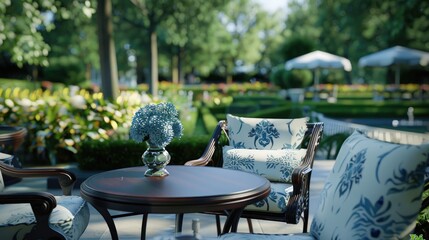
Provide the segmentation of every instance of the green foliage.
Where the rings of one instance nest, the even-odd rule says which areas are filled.
[[[201,111],[201,116],[203,120],[203,122],[207,132],[211,132],[214,130],[218,123],[218,119],[210,112],[209,108],[205,107],[203,107],[199,110]]]
[[[343,133],[340,133],[329,136],[325,135],[320,143],[319,147],[320,151],[325,152],[326,152],[326,159],[336,159],[336,158],[343,143],[349,135],[350,134]]]
[[[142,166],[141,156],[147,148],[146,143],[139,143],[129,140],[96,141],[92,140],[82,142],[81,148],[77,155],[77,161],[79,164],[79,168],[83,170],[107,170],[135,166]],[[210,138],[209,134],[204,136],[192,136],[190,137],[184,136],[180,139],[175,139],[165,148],[171,156],[170,165],[182,165],[187,161],[199,158],[202,154]]]
[[[143,102],[140,93],[133,91],[125,91],[114,101],[104,101],[102,93],[90,93],[84,89],[65,88],[58,91],[53,91],[40,89],[33,91],[27,89],[11,88],[4,89],[0,87],[0,122],[6,125],[17,125],[26,127],[28,131],[25,150],[27,154],[36,154],[33,158],[39,161],[50,161],[55,163],[55,152],[64,149],[75,154],[79,149],[80,143],[84,140],[126,139],[133,114],[140,107],[149,102]],[[193,116],[186,103],[179,94],[175,94],[174,102],[180,112],[183,108],[181,119],[185,119],[187,131],[193,132],[193,126],[187,122],[196,122],[188,118]],[[169,99],[166,92],[165,99]],[[143,99],[150,102],[150,99]],[[45,156],[49,153],[50,157]]]
[[[411,237],[420,237],[414,239],[429,239],[429,207],[427,207],[421,211],[418,216],[416,226],[414,232],[414,236],[412,235]],[[421,198],[428,200],[429,198],[429,188],[426,188],[429,186],[429,182],[426,182],[425,185],[426,189],[427,190],[423,192],[423,197]]]
[[[45,41],[43,36],[43,32],[48,32],[56,26],[52,21],[46,21],[46,13],[48,12],[52,14],[54,18],[61,18],[66,19],[71,18],[77,20],[81,18],[85,13],[89,14],[91,11],[90,1],[83,2],[76,0],[71,1],[51,0],[38,0],[34,1],[24,0],[8,0],[0,2],[0,26],[2,26],[2,30],[0,34],[0,51],[7,51],[11,56],[12,61],[21,67],[25,64],[48,66],[48,54],[51,48]],[[78,17],[74,13],[81,13]]]
[[[393,101],[375,102],[371,100],[339,100],[334,104],[336,105],[324,103],[310,102],[306,103],[313,111],[322,113],[329,117],[347,118],[384,117],[394,117],[402,119],[407,117],[407,110],[411,105],[414,109],[414,117],[429,117],[429,108],[427,108],[427,103],[418,101]]]
[[[315,50],[315,45],[313,41],[306,37],[296,36],[295,35],[287,39],[281,47],[280,51],[283,55],[284,61],[286,61],[297,57],[313,51]]]
[[[272,70],[269,78],[271,83],[277,86],[282,89],[286,89],[287,88],[285,79],[286,71],[284,64],[277,66],[274,68]]]
[[[115,141],[86,141],[82,142],[80,149],[76,157],[79,167],[84,170],[109,170],[118,168],[136,166],[141,165],[141,156],[143,153],[145,148],[147,147],[145,143],[137,143],[133,141],[123,141],[119,140]]]
[[[277,67],[271,72],[270,79],[271,82],[276,85],[283,89],[298,88],[303,88],[307,87],[311,84],[312,80],[312,75],[310,70],[302,70],[296,69],[289,71],[287,71],[284,67],[284,65],[281,65]]]
[[[312,75],[310,71],[308,70],[301,70],[295,69],[290,71],[286,71],[285,78],[285,85],[287,89],[294,88],[303,88],[307,87],[311,84],[312,80]]]
[[[410,234],[410,240],[425,240],[425,237],[424,239],[423,235]]]
[[[44,69],[44,79],[49,81],[56,82],[60,82],[64,83],[68,85],[79,85],[86,81],[85,72],[85,67],[82,63],[81,59],[77,58],[71,58],[67,56],[64,56],[56,58],[52,58],[52,61],[50,65]]]
[[[11,89],[16,88],[32,90],[40,89],[41,87],[41,83],[32,81],[20,80],[2,79],[0,77],[0,85],[2,89],[13,88]]]

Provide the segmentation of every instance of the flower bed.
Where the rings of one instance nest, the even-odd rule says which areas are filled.
[[[55,163],[62,160],[55,157],[65,157],[64,151],[69,152],[72,156],[78,151],[81,141],[87,140],[127,139],[132,117],[138,108],[152,102],[148,96],[134,91],[122,91],[120,96],[115,101],[107,101],[103,99],[102,93],[91,93],[82,89],[67,87],[59,91],[39,90],[31,91],[27,89],[14,88],[0,89],[0,121],[3,125],[20,126],[26,127],[28,131],[27,140],[23,145],[24,154],[20,157],[23,162],[36,160],[35,164]],[[185,111],[191,111],[188,106],[183,103],[187,100],[181,100],[181,94],[174,94],[174,101]],[[57,155],[58,149],[63,154]],[[164,97],[169,97],[166,93]]]

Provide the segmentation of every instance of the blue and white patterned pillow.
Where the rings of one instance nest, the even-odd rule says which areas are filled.
[[[266,178],[271,181],[290,183],[293,170],[300,165],[306,153],[306,149],[294,149],[272,150],[239,149],[235,149],[230,146],[223,146],[223,168],[238,170],[257,174]]]
[[[321,201],[311,225],[311,234],[318,239],[401,239],[407,236],[413,228],[421,205],[421,196],[423,189],[424,172],[429,160],[429,144],[423,145],[403,145],[384,142],[368,138],[359,132],[355,132],[343,143],[331,173],[328,177],[321,195]]]
[[[228,114],[227,119],[230,143],[230,146],[241,149],[264,149],[266,150],[271,149],[275,150],[282,149],[295,149],[299,148],[307,128],[306,124],[307,122],[307,118],[286,119],[275,119],[251,118],[239,117]]]

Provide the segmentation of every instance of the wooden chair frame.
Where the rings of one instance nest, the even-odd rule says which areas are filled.
[[[36,219],[36,225],[28,237],[28,239],[39,239],[42,235],[44,239],[66,239],[66,237],[49,227],[49,217],[53,210],[57,205],[56,199],[51,193],[45,192],[0,192],[0,204],[7,204],[28,203],[30,204]],[[48,177],[52,176],[57,177],[62,191],[63,195],[70,196],[74,185],[76,181],[76,177],[73,173],[63,169],[52,168],[42,169],[17,169],[0,162],[0,170],[4,176],[5,175],[21,178],[34,177]]]
[[[287,211],[284,213],[273,213],[252,211],[244,210],[240,217],[247,218],[249,226],[249,231],[253,233],[253,227],[251,223],[251,219],[255,219],[285,222],[289,224],[298,224],[301,218],[303,219],[303,232],[306,233],[308,229],[309,207],[309,200],[310,182],[315,153],[322,137],[324,124],[320,122],[315,123],[307,123],[307,130],[302,144],[302,148],[306,148],[307,152],[300,166],[294,169],[292,175],[293,193],[287,204]],[[218,124],[203,154],[200,158],[186,162],[185,165],[192,166],[203,166],[210,165],[218,167],[222,167],[223,160],[222,157],[222,147],[227,141],[227,139],[222,139],[222,135],[227,135],[228,129],[226,121],[222,120]],[[183,218],[183,214],[178,214],[176,220],[176,231],[181,233]],[[219,215],[229,214],[227,212],[221,213],[217,212],[208,214],[216,214],[217,230],[219,235],[221,231]]]

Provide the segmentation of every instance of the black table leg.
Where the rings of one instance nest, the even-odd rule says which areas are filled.
[[[103,217],[108,226],[112,239],[113,240],[119,240],[118,235],[115,224],[109,212],[106,208],[99,207],[95,205],[92,205]]]
[[[234,209],[230,211],[225,222],[224,227],[222,234],[224,234],[230,232],[237,232],[238,222],[239,224],[240,217],[244,209],[245,208],[237,208],[239,209]]]

